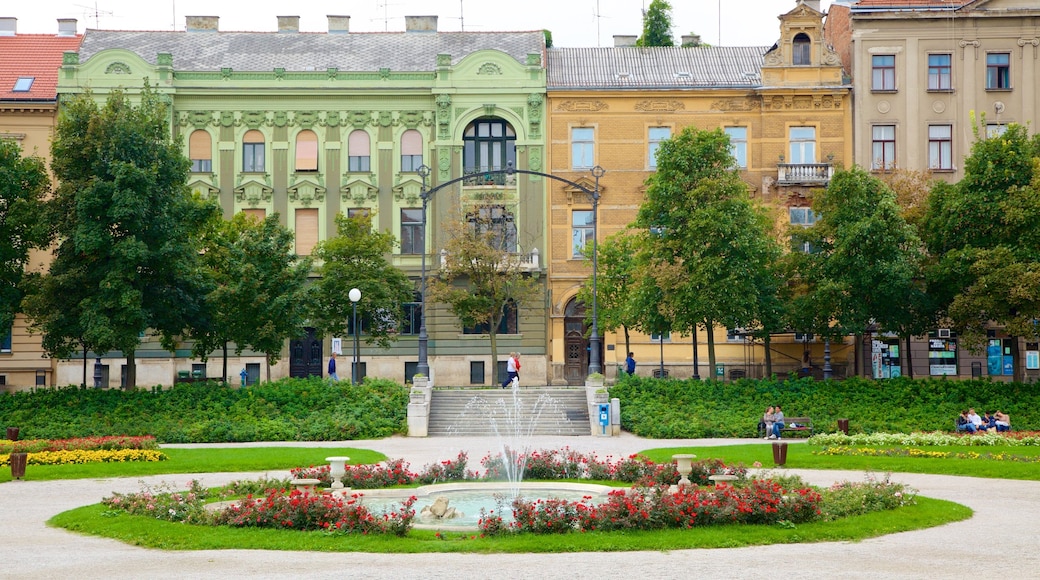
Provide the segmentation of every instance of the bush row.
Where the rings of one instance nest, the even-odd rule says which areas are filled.
[[[1010,414],[1014,431],[1040,429],[1040,386],[1033,384],[994,382],[987,379],[965,381],[927,378],[875,380],[854,377],[839,381],[816,381],[811,378],[720,381],[711,380],[701,381],[626,376],[610,389],[610,396],[620,398],[622,428],[641,436],[656,438],[724,438],[757,436],[757,423],[768,405],[782,405],[785,416],[810,416],[817,432],[837,431],[837,418],[849,418],[851,431],[856,433],[935,431],[952,431],[957,414],[965,408],[974,407],[979,411],[1000,410]]]
[[[56,439],[113,435],[153,435],[159,443],[229,442],[300,440],[312,441],[381,438],[406,431],[407,388],[388,380],[370,379],[356,386],[346,381],[333,382],[314,377],[306,379],[286,379],[240,388],[215,382],[182,384],[169,388],[115,390],[74,387],[38,389],[0,395],[0,426],[20,427],[21,438]]]

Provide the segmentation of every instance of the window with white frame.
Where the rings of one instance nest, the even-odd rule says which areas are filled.
[[[731,153],[735,159],[737,167],[743,169],[747,168],[747,127],[737,126],[735,127],[725,127],[725,133],[730,137],[730,147]]]
[[[353,130],[348,137],[348,172],[369,172],[371,156],[370,136],[367,131],[361,130]]]
[[[789,218],[790,224],[796,226],[809,227],[815,224],[818,219],[819,215],[809,207],[789,207]]]
[[[952,125],[929,125],[928,130],[928,136],[929,168],[935,170],[953,170],[952,157]]]
[[[423,164],[422,145],[422,138],[419,131],[412,129],[404,132],[401,139],[401,172],[415,172]]]
[[[985,133],[987,139],[1002,136],[1006,132],[1007,128],[1007,124],[993,124],[991,123],[986,125]]]
[[[572,256],[577,258],[583,256],[583,251],[587,243],[591,242],[594,231],[594,214],[592,210],[574,210],[572,213]]]
[[[671,130],[669,127],[650,127],[648,130],[648,166],[651,168],[657,168],[657,163],[656,156],[661,142],[670,138]]]
[[[576,127],[571,129],[572,169],[588,169],[593,167],[595,163],[594,148],[594,129],[590,128],[582,128]]]
[[[651,333],[650,337],[652,341],[670,342],[670,332],[666,332],[662,333]]]
[[[874,125],[872,128],[872,155],[871,166],[873,170],[880,171],[891,169],[895,167],[895,125]]]
[[[422,254],[424,246],[424,234],[422,220],[422,208],[402,208],[400,216],[401,222],[400,226],[401,254]]]
[[[937,91],[947,91],[952,89],[952,76],[951,69],[952,55],[948,53],[940,54],[928,54],[928,90]]]
[[[872,82],[871,87],[873,91],[892,91],[896,90],[895,81],[895,55],[872,55]]]
[[[263,135],[260,131],[254,130],[250,130],[243,136],[243,153],[242,172],[265,172],[265,144]]]
[[[816,156],[815,149],[816,145],[815,136],[816,131],[815,127],[791,127],[789,130],[789,141],[790,157],[787,163],[796,164],[811,164],[816,162]]]
[[[1011,88],[1010,81],[1010,53],[1004,52],[997,53],[988,53],[986,56],[986,90],[1003,90]]]
[[[189,137],[189,158],[192,164],[191,171],[198,173],[208,173],[212,171],[212,140],[210,134],[204,130],[195,130]]]

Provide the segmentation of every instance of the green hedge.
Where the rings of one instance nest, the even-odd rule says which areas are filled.
[[[348,381],[330,382],[315,377],[307,379],[286,379],[239,388],[214,382],[179,384],[171,388],[138,389],[127,391],[71,387],[0,394],[0,427],[20,427],[20,438],[55,439],[111,435],[153,435],[162,443],[316,440],[345,440],[379,438],[406,432],[408,389],[391,381],[370,379],[359,385],[351,385]]]
[[[811,378],[760,380],[744,379],[731,382],[656,379],[637,377],[625,377],[610,389],[610,396],[620,398],[623,428],[641,436],[659,438],[753,437],[765,407],[781,404],[786,416],[810,416],[817,432],[836,432],[838,418],[849,418],[851,432],[880,432],[951,431],[958,413],[969,406],[980,412],[999,409],[1009,414],[1015,431],[1040,429],[1040,385],[979,380],[907,379],[870,380],[855,377],[840,381],[816,381]]]

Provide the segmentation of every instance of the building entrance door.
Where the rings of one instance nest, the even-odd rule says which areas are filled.
[[[583,385],[586,377],[588,366],[589,342],[586,336],[587,328],[584,321],[585,315],[585,306],[576,300],[571,300],[566,307],[564,323],[565,337],[565,356],[564,377],[569,385]]]
[[[290,341],[290,376],[301,378],[312,376],[323,376],[323,347],[321,339],[317,337],[315,328],[306,328],[304,337]]]

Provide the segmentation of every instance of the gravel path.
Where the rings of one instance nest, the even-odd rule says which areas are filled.
[[[725,578],[931,578],[998,573],[1001,578],[1040,578],[1040,482],[896,473],[891,479],[916,487],[922,495],[954,501],[971,507],[976,514],[968,520],[931,529],[901,533],[854,543],[797,544],[744,548],[661,552],[569,553],[537,555],[305,553],[243,550],[171,552],[133,547],[113,540],[82,536],[45,526],[46,520],[62,511],[98,502],[113,492],[139,492],[143,483],[169,482],[179,488],[195,476],[207,487],[264,474],[257,473],[222,473],[197,476],[175,475],[144,478],[49,481],[16,481],[0,484],[0,522],[4,522],[0,578],[222,578],[237,577],[288,578],[496,578],[666,578],[710,576]],[[467,451],[474,465],[485,453],[499,449],[497,441],[481,438],[446,438],[412,439],[397,437],[383,440],[321,443],[282,443],[277,445],[371,448],[409,461],[414,469]],[[620,437],[533,438],[532,449],[554,448],[565,445],[577,450],[618,457],[649,448],[694,445],[729,445],[753,440],[645,440],[627,434]],[[839,480],[863,480],[863,473],[792,470],[814,484],[826,485]],[[762,440],[764,464],[771,460],[771,452]],[[269,476],[286,477],[288,472],[269,472]]]

